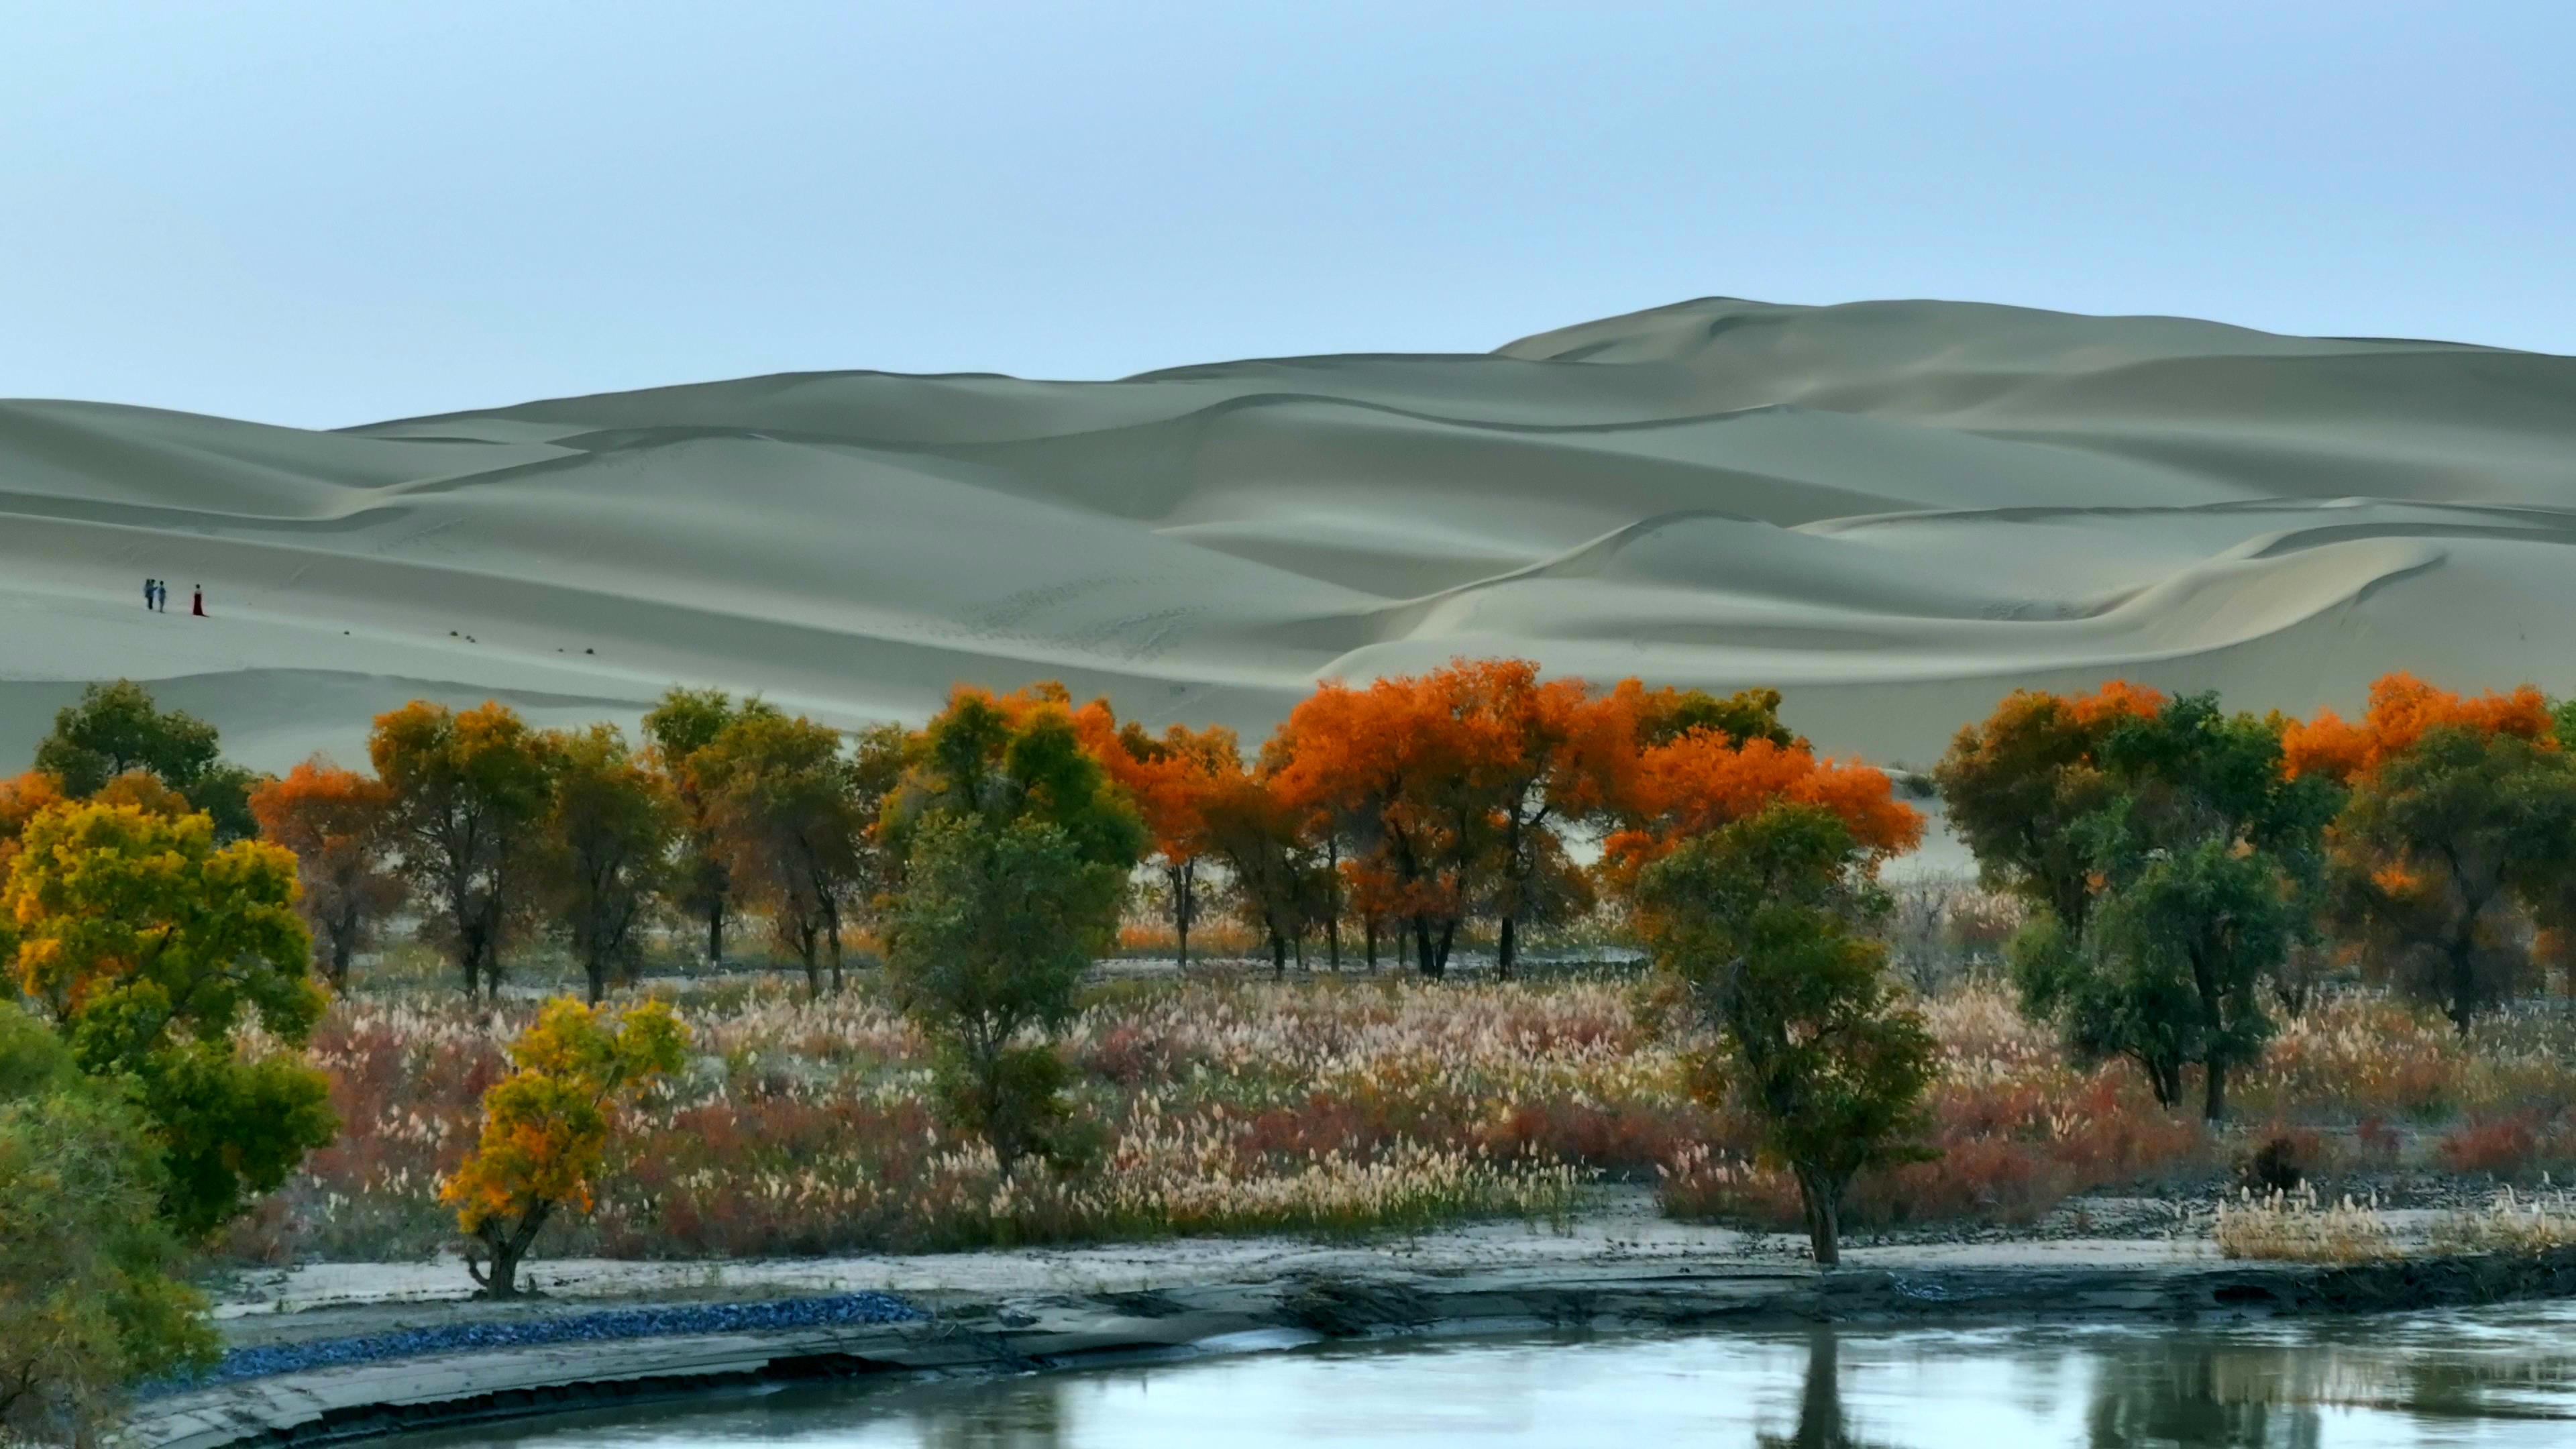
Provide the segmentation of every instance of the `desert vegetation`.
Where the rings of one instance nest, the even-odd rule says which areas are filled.
[[[2407,1173],[2522,1188],[2576,1165],[2576,1029],[2544,992],[2576,926],[2576,721],[2533,689],[2465,698],[2392,675],[2359,719],[2258,717],[2117,682],[2089,695],[2012,694],[1905,790],[1874,767],[1820,757],[1779,718],[1780,699],[1543,679],[1523,661],[1463,661],[1425,676],[1321,687],[1255,749],[1222,730],[1149,729],[1048,684],[1001,695],[964,687],[922,727],[846,732],[709,690],[673,690],[632,741],[612,725],[540,730],[505,707],[415,703],[376,719],[364,771],[316,758],[273,780],[224,764],[214,732],[124,683],[94,688],[0,796],[0,943],[15,1001],[0,1004],[0,1201],[0,1254],[46,1264],[46,1301],[90,1302],[102,1273],[143,1296],[49,1347],[83,1362],[0,1361],[0,1414],[71,1423],[126,1378],[184,1365],[205,1346],[182,1276],[190,1260],[407,1257],[456,1248],[488,1293],[511,1295],[541,1251],[651,1257],[931,1250],[1177,1234],[1404,1231],[1484,1215],[1563,1220],[1595,1182],[1649,1187],[1667,1214],[1801,1230],[1822,1265],[1852,1227],[2041,1223],[2074,1195],[2145,1184],[2199,1196],[2228,1252],[2355,1259],[2390,1250],[2368,1193],[2328,1204],[2325,1183]],[[1981,869],[1976,882],[1886,878],[1933,790]],[[2456,1212],[2437,1242],[2468,1252],[2560,1242],[2559,1208]],[[85,1219],[43,1207],[66,1181],[103,1207]],[[1099,969],[1124,951],[1170,963],[1143,975]]]

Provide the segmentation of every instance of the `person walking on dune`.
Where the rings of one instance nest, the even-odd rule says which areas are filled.
[[[202,585],[192,587],[192,615],[201,618],[205,616]]]
[[[147,611],[153,610],[154,605],[156,582],[153,578],[147,577],[143,586],[143,592]]]

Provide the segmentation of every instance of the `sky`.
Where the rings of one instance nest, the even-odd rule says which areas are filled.
[[[2178,313],[2297,333],[2432,337],[2576,354],[2576,3],[2278,3],[1653,3],[1406,0],[749,3],[0,0],[0,396],[86,398],[321,427],[582,393],[779,371],[854,368],[1094,379],[1227,358],[1355,351],[1479,351],[1551,327],[1708,294],[1800,303],[1935,296],[2103,313]]]

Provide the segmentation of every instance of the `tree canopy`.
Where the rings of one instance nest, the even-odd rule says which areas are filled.
[[[501,948],[515,911],[524,907],[539,843],[539,827],[551,800],[550,763],[543,738],[514,711],[496,702],[459,712],[433,702],[418,700],[376,718],[368,750],[377,775],[392,794],[391,822],[404,870],[427,897],[431,920],[470,997],[480,988],[497,1001],[500,984]]]
[[[457,1208],[459,1227],[488,1254],[489,1268],[469,1259],[469,1272],[491,1298],[517,1296],[517,1271],[543,1228],[560,1212],[589,1212],[620,1105],[681,1064],[689,1034],[666,1004],[650,1000],[615,1014],[565,998],[553,999],[509,1048],[514,1072],[485,1091],[483,1126],[476,1147],[440,1187],[440,1199]]]
[[[1685,984],[1703,1022],[1723,1038],[1735,1068],[1731,1079],[1761,1125],[1763,1147],[1798,1181],[1816,1263],[1838,1263],[1841,1204],[1852,1178],[1866,1168],[1918,1159],[1919,1099],[1931,1079],[1934,1042],[1885,969],[1884,949],[1868,932],[1885,903],[1871,878],[1873,854],[1829,808],[1785,799],[1680,843],[1642,871],[1637,888],[1641,922],[1658,964]]]
[[[185,1237],[208,1233],[239,1212],[246,1197],[275,1188],[311,1148],[329,1142],[335,1127],[321,1076],[293,1055],[246,1056],[232,1041],[233,1027],[254,1009],[267,1033],[291,1047],[301,1045],[321,1011],[321,994],[309,978],[310,938],[296,912],[295,858],[281,848],[249,840],[216,848],[211,823],[201,814],[172,819],[129,806],[91,803],[57,806],[33,818],[0,898],[0,933],[18,988],[65,1038],[84,1073],[132,1080],[164,1156],[164,1216]]]

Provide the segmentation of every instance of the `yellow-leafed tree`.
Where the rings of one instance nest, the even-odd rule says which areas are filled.
[[[441,1200],[457,1207],[459,1225],[491,1259],[489,1271],[469,1256],[469,1271],[490,1298],[516,1297],[518,1269],[537,1236],[558,1211],[589,1212],[618,1110],[631,1103],[654,1078],[678,1069],[688,1033],[664,1002],[646,1002],[615,1015],[568,998],[552,1000],[509,1050],[516,1070],[484,1094],[484,1124],[476,1149],[441,1187]]]

